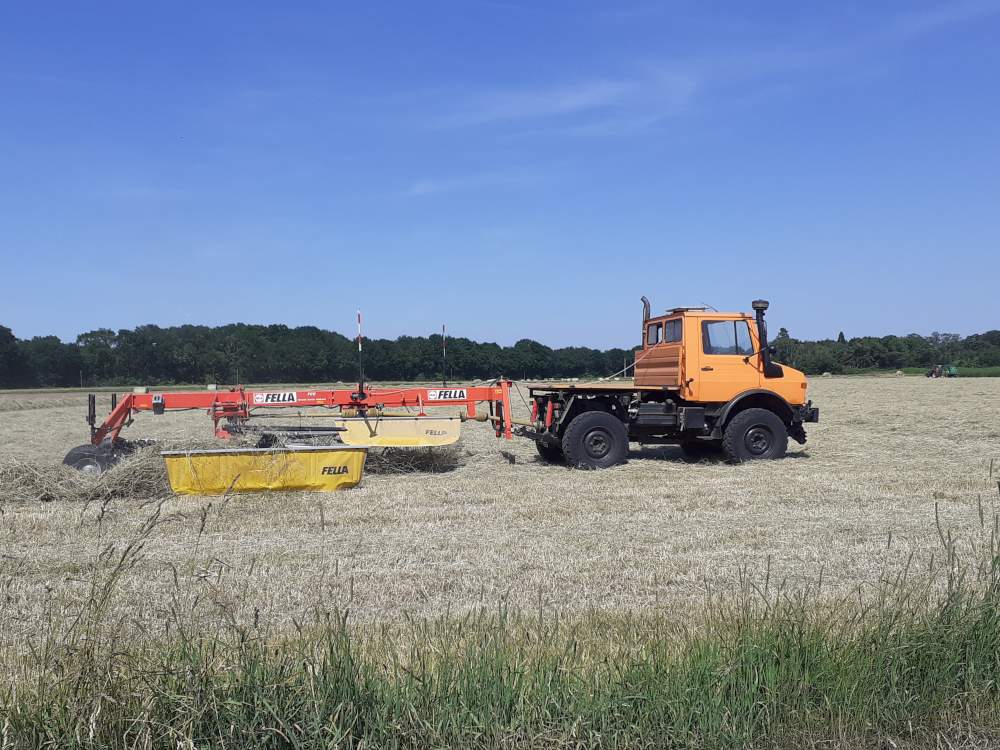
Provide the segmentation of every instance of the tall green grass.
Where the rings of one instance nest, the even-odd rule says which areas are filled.
[[[735,594],[708,595],[701,621],[682,626],[662,614],[593,613],[566,621],[543,608],[531,613],[485,608],[462,617],[354,627],[347,612],[316,612],[290,636],[266,632],[235,617],[211,632],[200,631],[175,612],[171,637],[121,642],[121,623],[108,618],[106,605],[120,574],[141,554],[141,541],[106,554],[107,573],[93,582],[89,602],[67,629],[40,634],[31,652],[0,687],[0,747],[99,747],[714,747],[781,746],[817,740],[930,742],[935,732],[960,727],[987,733],[1000,727],[1000,537],[995,520],[989,546],[974,564],[962,564],[948,535],[931,575],[912,576],[909,568],[847,598],[829,600],[819,584],[799,591],[741,572]]]

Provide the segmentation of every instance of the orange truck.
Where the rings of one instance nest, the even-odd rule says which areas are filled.
[[[769,302],[755,299],[752,313],[722,313],[702,308],[675,308],[660,316],[651,317],[649,301],[643,296],[642,348],[635,353],[634,380],[535,385],[530,388],[532,420],[519,423],[514,433],[533,438],[543,459],[582,468],[606,468],[625,461],[630,441],[645,444],[679,444],[685,453],[695,457],[718,451],[732,462],[780,458],[785,454],[789,437],[803,444],[806,439],[803,423],[818,422],[819,411],[807,398],[807,380],[803,372],[773,361],[764,318]]]

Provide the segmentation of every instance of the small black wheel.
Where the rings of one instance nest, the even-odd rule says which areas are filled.
[[[678,445],[686,458],[693,460],[699,460],[704,458],[718,455],[722,449],[721,441],[713,440],[685,440]]]
[[[538,454],[545,462],[552,463],[563,463],[566,459],[561,445],[536,440],[535,444]]]
[[[786,453],[788,436],[785,424],[773,411],[760,408],[750,408],[736,414],[725,428],[722,444],[722,449],[728,460],[736,463],[759,459],[775,459],[783,457]]]
[[[566,459],[570,466],[589,469],[606,468],[625,462],[628,449],[628,435],[625,425],[618,419],[609,413],[600,411],[587,411],[572,419],[562,438],[562,446]]]
[[[98,447],[90,444],[86,444],[74,448],[68,452],[63,462],[66,465],[85,473],[94,474],[99,474],[104,471],[105,467],[101,460]]]
[[[266,449],[276,447],[280,442],[277,436],[272,433],[268,433],[264,432],[260,437],[256,445],[257,448],[262,448]]]

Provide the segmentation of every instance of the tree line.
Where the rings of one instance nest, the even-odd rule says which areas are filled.
[[[29,387],[80,387],[110,385],[356,381],[358,374],[357,342],[338,333],[309,326],[229,324],[217,327],[188,325],[171,327],[148,325],[116,331],[101,329],[82,334],[69,344],[52,335],[18,340],[9,328],[0,325],[0,388]],[[396,339],[364,339],[363,363],[367,379],[384,381],[437,380],[445,374],[450,381],[494,378],[500,374],[513,378],[592,377],[611,375],[633,361],[633,349],[616,348],[600,350],[583,347],[552,348],[526,338],[509,347],[462,338],[448,338],[446,365],[442,361],[442,337],[437,334],[425,337],[402,336]],[[968,367],[1000,366],[1000,329],[965,337],[954,334],[892,336],[812,341],[796,340],[783,327],[772,343],[777,351],[776,359],[813,374],[953,364]]]
[[[904,368],[930,368],[938,364],[975,368],[1000,366],[1000,329],[963,337],[957,334],[935,332],[928,336],[912,334],[902,336],[862,337],[847,339],[842,332],[834,339],[814,341],[801,341],[791,337],[786,329],[782,328],[772,342],[776,350],[775,360],[789,364],[809,374],[828,372],[836,374],[872,370],[896,370]]]
[[[233,324],[218,327],[196,326],[161,327],[150,325],[116,331],[102,329],[81,334],[74,343],[64,343],[53,335],[18,341],[8,328],[0,326],[0,387],[36,387],[203,383],[352,382],[358,379],[359,361],[356,340],[322,328]],[[365,338],[362,357],[366,378],[377,381],[440,380],[445,366],[448,380],[485,379],[503,375],[519,378],[558,374],[567,378],[620,371],[631,354],[625,349],[599,350],[581,347],[552,348],[526,338],[511,346],[476,342],[466,338],[447,338],[447,360],[443,360],[441,334],[425,337],[402,336],[394,340]]]

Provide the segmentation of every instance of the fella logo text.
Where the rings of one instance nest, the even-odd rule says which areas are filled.
[[[466,389],[436,389],[428,391],[428,400],[467,400],[467,394]]]
[[[258,393],[254,394],[254,404],[272,404],[295,403],[297,399],[295,392],[282,392],[280,393]]]
[[[348,473],[348,466],[324,466],[321,470],[321,474],[326,475],[343,475]]]

